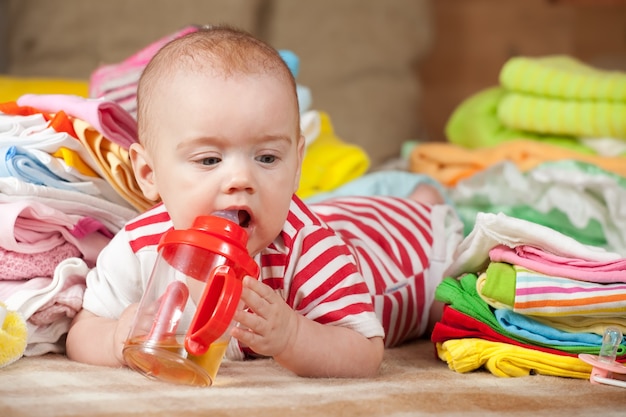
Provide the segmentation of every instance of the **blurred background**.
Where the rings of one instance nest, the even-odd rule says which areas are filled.
[[[443,140],[443,127],[454,108],[464,99],[480,90],[497,84],[499,73],[504,63],[513,56],[538,56],[556,54],[571,55],[590,65],[601,68],[626,71],[626,0],[435,0],[432,1],[434,34],[431,47],[417,70],[423,86],[419,115],[429,138]]]
[[[445,140],[444,127],[454,108],[469,95],[498,83],[498,73],[508,58],[519,55],[567,54],[581,59],[589,64],[609,69],[626,69],[626,0],[315,0],[107,0],[0,0],[0,73],[21,77],[60,77],[87,81],[97,67],[121,62],[147,45],[189,24],[228,23],[250,31],[276,47],[293,50],[300,59],[298,82],[311,90],[313,108],[328,112],[339,137],[349,142],[363,146],[375,165],[397,155],[406,140]]]

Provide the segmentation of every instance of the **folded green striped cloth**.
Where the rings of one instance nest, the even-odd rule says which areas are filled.
[[[570,56],[558,55],[542,57],[514,57],[507,61],[500,72],[500,84],[507,92],[498,104],[497,116],[506,127],[542,134],[563,135],[578,137],[609,137],[626,139],[626,73],[599,69],[585,64]]]

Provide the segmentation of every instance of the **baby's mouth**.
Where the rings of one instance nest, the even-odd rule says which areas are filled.
[[[238,218],[239,224],[241,227],[246,228],[249,226],[251,218],[250,214],[245,210],[238,210]]]
[[[227,219],[235,223],[244,228],[249,227],[251,221],[251,217],[250,213],[246,210],[241,209],[239,210],[220,210],[212,213],[213,215]]]

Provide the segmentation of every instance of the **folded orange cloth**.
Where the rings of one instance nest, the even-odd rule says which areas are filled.
[[[73,126],[78,138],[92,158],[94,163],[100,168],[101,175],[115,190],[119,195],[136,209],[141,212],[153,206],[157,202],[148,200],[143,194],[137,182],[133,172],[128,150],[118,144],[111,141],[104,137],[87,122],[80,119],[73,119]]]
[[[516,164],[520,171],[525,172],[536,167],[541,163],[562,160],[572,160],[594,164],[605,170],[626,177],[626,157],[608,157],[585,154],[555,145],[547,144],[534,140],[527,140],[521,139],[504,142],[492,147],[469,149],[454,144],[441,142],[433,142],[418,144],[411,152],[409,162],[409,171],[427,175],[438,181],[445,186],[453,186],[461,180],[471,176],[499,162],[506,160]]]

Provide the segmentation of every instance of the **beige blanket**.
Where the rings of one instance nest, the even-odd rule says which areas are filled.
[[[237,416],[366,416],[525,416],[622,416],[626,414],[626,389],[602,385],[592,385],[589,381],[543,376],[534,376],[518,378],[498,378],[485,371],[462,374],[455,373],[434,356],[433,345],[424,339],[398,348],[388,350],[379,376],[371,379],[314,379],[300,378],[281,368],[271,360],[223,363],[215,385],[207,389],[173,385],[150,380],[128,369],[110,369],[75,363],[60,355],[23,358],[5,368],[0,369],[0,417],[70,416]]]

